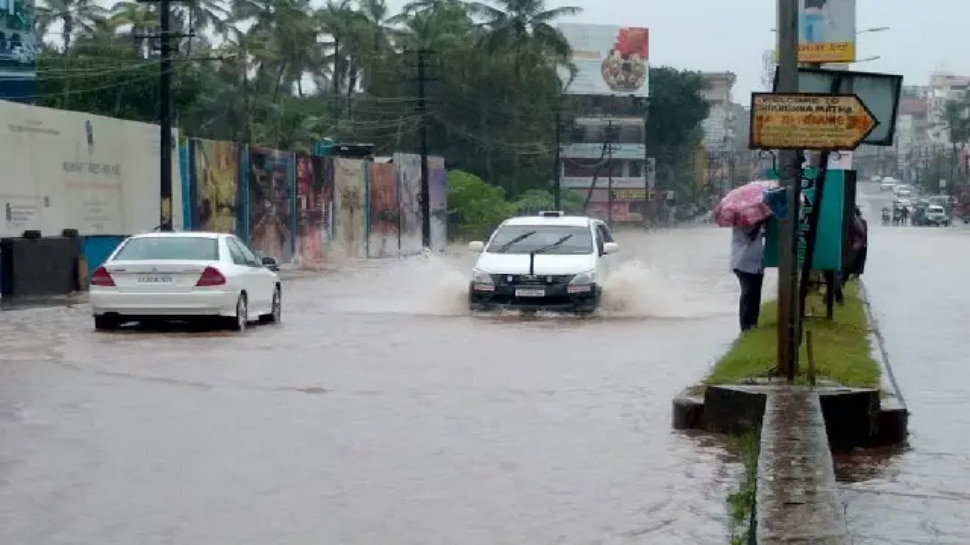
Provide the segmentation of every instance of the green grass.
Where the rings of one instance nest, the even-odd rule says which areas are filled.
[[[826,379],[851,387],[865,387],[878,388],[880,384],[880,366],[873,357],[868,337],[870,332],[865,306],[858,293],[858,285],[852,281],[844,286],[845,305],[835,307],[834,321],[825,320],[825,302],[819,293],[810,294],[806,302],[805,332],[811,331],[816,375],[817,379]],[[777,303],[771,300],[762,306],[759,326],[741,335],[726,354],[717,362],[704,381],[703,385],[730,384],[742,383],[749,379],[765,376],[775,366],[777,358]],[[802,342],[799,359],[798,382],[806,382],[808,375],[807,342]]]
[[[760,448],[760,430],[755,429],[743,434],[729,437],[728,450],[737,457],[743,465],[743,472],[737,490],[727,497],[727,506],[731,519],[731,545],[744,545],[747,541],[751,512],[755,500],[757,476],[757,464]]]

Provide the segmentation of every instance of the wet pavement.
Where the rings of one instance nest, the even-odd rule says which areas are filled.
[[[962,223],[950,228],[914,227],[885,227],[878,225],[880,209],[891,202],[888,193],[880,196],[878,188],[866,187],[862,209],[870,224],[870,247],[865,279],[895,374],[910,410],[910,447],[902,452],[882,452],[838,457],[838,463],[843,485],[849,523],[856,545],[917,544],[970,544],[970,519],[966,515],[970,506],[970,379],[967,335],[970,330],[970,291],[966,287],[970,264],[970,231]]]
[[[728,240],[725,231],[702,227],[617,236],[627,262],[610,282],[604,315],[586,319],[545,316],[471,316],[463,309],[470,255],[373,262],[321,276],[304,276],[285,285],[284,325],[253,328],[244,337],[227,333],[149,332],[95,333],[84,303],[0,313],[0,542],[21,545],[371,544],[461,543],[471,545],[722,543],[727,539],[725,496],[736,484],[737,468],[724,460],[721,445],[670,431],[670,400],[679,389],[698,380],[736,333],[734,280],[727,271]],[[940,414],[915,409],[914,427]],[[945,251],[932,264],[933,268],[955,257]],[[917,387],[906,392],[918,403]]]

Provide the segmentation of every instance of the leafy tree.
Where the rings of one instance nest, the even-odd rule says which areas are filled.
[[[448,234],[457,238],[483,238],[503,220],[516,212],[515,205],[506,201],[504,192],[501,188],[487,183],[473,174],[459,170],[452,170],[447,173],[448,202],[453,222]]]
[[[555,27],[558,18],[580,11],[570,6],[551,8],[542,0],[491,0],[488,4],[446,0],[414,0],[394,14],[383,0],[327,0],[321,6],[306,0],[189,0],[173,7],[173,33],[196,35],[179,39],[173,99],[179,127],[184,135],[245,142],[283,149],[306,150],[323,137],[374,144],[378,154],[418,151],[418,128],[426,122],[431,153],[445,157],[449,168],[477,176],[515,198],[546,189],[553,158],[554,110],[565,103],[556,69],[568,68],[569,47]],[[121,0],[108,9],[90,0],[40,0],[35,27],[45,38],[38,62],[38,104],[148,122],[157,121],[157,3]],[[697,74],[666,68],[651,69],[651,102],[646,133],[659,161],[683,172],[707,109],[698,94],[702,84]],[[417,49],[427,50],[427,117],[418,113]]]

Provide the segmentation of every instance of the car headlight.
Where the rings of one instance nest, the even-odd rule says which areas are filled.
[[[474,269],[472,275],[473,290],[484,291],[494,291],[495,287],[491,275],[481,270]]]
[[[596,281],[596,275],[595,271],[588,271],[576,275],[571,279],[567,288],[567,293],[579,293],[591,291],[593,285]]]

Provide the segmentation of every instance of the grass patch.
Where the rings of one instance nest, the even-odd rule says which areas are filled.
[[[731,519],[731,545],[746,545],[750,526],[750,519],[755,500],[757,476],[757,464],[760,448],[760,430],[756,429],[739,435],[729,437],[728,450],[739,459],[743,466],[743,473],[737,490],[727,497],[727,506]]]
[[[880,384],[880,366],[873,357],[869,339],[870,329],[864,304],[859,295],[859,285],[853,281],[844,286],[845,305],[835,307],[834,320],[826,321],[824,299],[820,293],[811,293],[806,302],[806,318],[804,329],[812,332],[816,375],[818,379],[827,379],[846,386],[878,388]],[[704,381],[704,385],[743,383],[749,379],[765,376],[777,363],[777,302],[771,301],[762,305],[759,325],[738,338],[727,353],[718,361]],[[807,382],[808,372],[806,345],[803,341],[800,351],[798,382]]]

